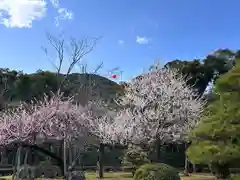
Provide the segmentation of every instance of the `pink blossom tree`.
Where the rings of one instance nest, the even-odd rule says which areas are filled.
[[[89,109],[88,103],[89,99],[88,99],[92,92],[92,82],[88,81],[79,83],[79,91],[74,98],[64,98],[61,92],[63,88],[68,82],[68,77],[75,65],[79,65],[83,57],[91,52],[97,43],[98,38],[94,38],[90,39],[86,38],[79,41],[72,38],[68,47],[66,48],[65,40],[56,38],[48,34],[47,37],[49,42],[57,53],[58,65],[54,64],[51,58],[49,59],[56,69],[56,75],[59,76],[65,59],[70,58],[70,64],[66,74],[63,77],[59,83],[59,92],[51,97],[44,96],[45,99],[25,105],[24,103],[20,104],[17,108],[5,112],[1,114],[0,144],[5,145],[14,143],[19,145],[17,156],[20,155],[21,148],[24,147],[39,150],[57,160],[65,176],[67,172],[66,157],[66,149],[70,144],[71,140],[82,136],[85,137],[88,135],[88,128],[93,115],[97,113],[96,109]],[[64,145],[64,159],[51,152],[38,146],[38,143],[50,140],[60,140]],[[95,73],[102,67],[101,63],[93,73]],[[47,56],[49,55],[47,49],[43,48]],[[85,73],[85,67],[82,66],[82,73]],[[81,102],[77,106],[73,102]],[[94,113],[89,113],[88,111],[92,111]],[[70,55],[66,54],[70,52]]]
[[[35,102],[30,105],[21,104],[18,108],[7,111],[2,113],[0,117],[1,121],[0,136],[0,144],[2,145],[13,144],[11,143],[19,144],[19,147],[27,147],[36,148],[38,143],[41,143],[42,141],[55,140],[61,140],[63,139],[68,142],[73,138],[84,136],[88,136],[88,131],[85,125],[86,118],[82,116],[84,111],[85,113],[85,108],[80,105],[75,105],[72,98],[63,98],[62,94],[58,93],[50,97],[45,96],[43,100]],[[61,160],[60,165],[63,171],[63,163]]]

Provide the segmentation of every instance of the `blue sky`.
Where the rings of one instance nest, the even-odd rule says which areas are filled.
[[[46,31],[56,36],[63,31],[66,38],[72,36],[80,40],[83,36],[97,37],[102,36],[94,51],[82,60],[89,64],[89,71],[102,62],[104,66],[100,73],[106,77],[112,68],[119,67],[123,72],[121,79],[124,80],[129,79],[147,69],[157,58],[163,64],[170,60],[177,59],[190,60],[194,58],[201,58],[219,48],[240,49],[240,23],[239,14],[240,0],[215,0],[145,0],[62,0],[54,2],[50,0],[1,0],[0,5],[0,67],[7,67],[13,69],[22,70],[27,73],[34,72],[39,69],[48,70],[54,70],[41,49],[42,44],[50,49],[45,36]],[[56,17],[59,19],[57,26],[55,21]]]

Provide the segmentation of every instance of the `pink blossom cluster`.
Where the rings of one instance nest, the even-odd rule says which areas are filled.
[[[32,102],[29,106],[23,103],[18,107],[14,109],[3,112],[0,116],[0,143],[2,145],[20,141],[21,142],[32,143],[36,143],[37,138],[45,138],[64,139],[69,140],[73,137],[83,135],[87,132],[84,123],[85,118],[83,116],[84,108],[79,105],[74,105],[71,97],[64,99],[61,93],[57,93],[51,97],[45,96],[42,101]]]

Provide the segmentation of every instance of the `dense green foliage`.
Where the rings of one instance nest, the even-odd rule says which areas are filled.
[[[238,63],[236,67],[235,67],[227,73],[219,78],[216,83],[214,91],[215,95],[215,101],[211,104],[209,106],[207,110],[207,114],[200,126],[194,131],[192,136],[193,142],[191,146],[188,150],[188,154],[193,161],[204,163],[216,162],[217,163],[231,163],[236,159],[240,158],[240,64]]]
[[[180,180],[179,172],[174,168],[165,164],[144,164],[146,165],[142,165],[139,169],[138,168],[134,176],[134,180]]]
[[[132,146],[134,147],[129,147],[125,152],[122,163],[123,167],[124,170],[129,172],[130,171],[134,176],[135,171],[142,165],[150,162],[148,158],[148,156],[147,152],[145,152],[139,147],[138,147]]]
[[[227,73],[221,76],[216,82],[214,89],[214,100],[209,106],[206,111],[206,115],[201,123],[198,128],[193,131],[191,135],[192,143],[190,147],[187,151],[187,153],[192,161],[198,163],[211,164],[213,169],[217,172],[221,173],[225,176],[228,176],[229,172],[229,167],[236,165],[240,158],[240,61],[237,62],[236,66]]]

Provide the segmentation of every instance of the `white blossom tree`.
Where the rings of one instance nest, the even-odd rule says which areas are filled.
[[[98,150],[97,173],[97,175],[96,173],[97,178],[103,178],[103,159],[106,158],[104,154],[104,149],[105,147],[110,145],[110,146],[114,145],[118,143],[118,139],[115,127],[115,118],[117,114],[116,109],[110,108],[109,109],[109,105],[104,102],[100,100],[101,101],[92,101],[87,104],[87,109],[89,110],[84,112],[87,113],[83,116],[88,118],[86,125],[88,128],[89,132],[92,136],[97,138],[99,142],[99,146],[97,144]]]
[[[184,141],[185,136],[189,129],[194,128],[198,124],[205,102],[200,98],[198,96],[192,88],[187,85],[187,78],[182,76],[176,71],[172,69],[163,69],[158,66],[147,73],[145,73],[131,80],[125,88],[125,94],[117,100],[119,105],[121,106],[121,110],[117,112],[113,121],[103,121],[98,124],[98,129],[94,132],[98,132],[100,137],[102,136],[109,142],[117,142],[123,144],[133,143],[140,145],[147,145],[151,146],[157,142],[160,144]]]
[[[129,116],[129,118],[124,118],[128,127],[125,127],[126,131],[126,139],[131,140],[138,144],[147,144],[151,145],[156,142],[157,146],[157,159],[160,160],[160,145],[164,143],[176,143],[183,142],[189,129],[191,129],[195,127],[200,119],[203,108],[205,102],[200,99],[193,89],[187,85],[187,77],[183,77],[176,70],[170,69],[162,69],[158,67],[157,68],[133,80],[128,87],[126,95],[121,100],[122,105],[131,105],[123,111],[123,116]]]

